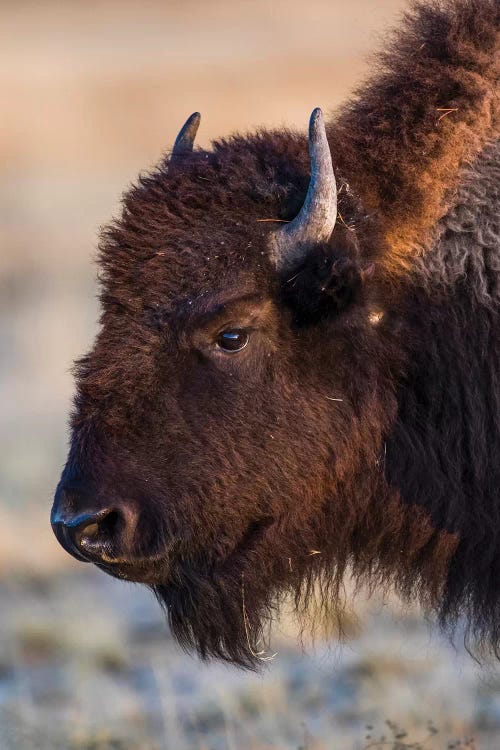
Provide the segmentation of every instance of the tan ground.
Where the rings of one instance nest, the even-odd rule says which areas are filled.
[[[264,124],[305,127],[312,107],[334,108],[370,68],[363,58],[404,3],[399,0],[288,0],[84,1],[2,0],[0,7],[0,507],[0,635],[0,748],[130,747],[118,737],[135,738],[137,748],[162,747],[296,748],[299,744],[343,750],[361,746],[365,721],[393,718],[413,726],[431,719],[445,728],[431,747],[444,748],[446,738],[474,729],[483,732],[483,748],[493,747],[500,722],[500,684],[490,676],[486,687],[478,682],[471,661],[457,661],[449,648],[436,638],[429,642],[425,625],[415,614],[394,625],[386,613],[367,618],[350,651],[331,661],[301,656],[292,640],[283,650],[264,683],[220,668],[209,671],[179,655],[165,635],[159,613],[142,592],[104,579],[103,575],[72,563],[54,541],[47,522],[51,498],[65,454],[65,424],[71,396],[70,362],[91,344],[96,320],[94,251],[97,228],[113,214],[123,187],[169,147],[186,116],[197,108],[203,113],[199,141],[204,146],[214,137]],[[320,745],[304,739],[303,721]]]

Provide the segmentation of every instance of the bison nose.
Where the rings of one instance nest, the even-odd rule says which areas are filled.
[[[81,561],[110,563],[122,561],[131,554],[131,546],[137,522],[136,514],[133,509],[119,506],[104,507],[97,510],[88,507],[88,502],[82,502],[81,493],[64,489],[57,493],[51,516],[51,524],[57,538],[66,551]]]

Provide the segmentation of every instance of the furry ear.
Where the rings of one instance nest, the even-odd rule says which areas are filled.
[[[283,295],[285,303],[294,310],[295,322],[300,325],[312,324],[330,316],[337,315],[362,297],[364,285],[373,274],[375,269],[374,263],[362,264],[359,260],[356,238],[343,232],[341,237],[337,236],[327,245],[318,246],[311,250],[303,264],[283,280]]]

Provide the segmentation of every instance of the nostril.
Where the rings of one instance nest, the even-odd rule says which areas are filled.
[[[80,529],[80,536],[84,535],[85,537],[90,538],[96,537],[99,533],[100,528],[98,523],[90,523],[88,526],[84,526],[83,529]]]
[[[105,534],[109,537],[113,537],[120,529],[123,524],[123,519],[120,513],[116,510],[112,510],[104,517],[97,524],[98,528],[101,532]]]
[[[118,511],[105,509],[94,516],[87,517],[77,528],[75,538],[77,544],[80,548],[97,550],[105,547],[109,547],[120,533],[123,519]]]

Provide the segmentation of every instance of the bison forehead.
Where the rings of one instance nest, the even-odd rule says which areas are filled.
[[[124,197],[122,216],[103,231],[99,260],[102,271],[101,279],[109,294],[125,303],[125,296],[147,297],[152,303],[159,301],[154,297],[185,297],[202,294],[207,286],[219,286],[243,271],[254,275],[259,279],[269,270],[267,239],[270,230],[277,225],[268,219],[285,220],[292,217],[300,206],[306,192],[309,176],[307,139],[287,132],[240,138],[215,144],[212,152],[198,151],[185,157],[180,164],[169,165],[166,159],[151,173],[140,178]]]
[[[164,250],[153,251],[150,255],[139,260],[127,254],[120,265],[119,256],[123,254],[122,247],[115,252],[112,266],[102,279],[102,298],[104,309],[117,306],[132,312],[148,308],[154,309],[160,307],[167,312],[184,309],[193,303],[200,302],[229,289],[233,296],[237,293],[246,294],[258,291],[264,292],[270,285],[269,261],[265,250],[260,250],[261,244],[257,238],[250,242],[244,237],[234,236],[229,240],[221,240],[220,248],[212,244],[208,245],[196,242],[185,244],[179,242],[175,245],[168,243]]]

